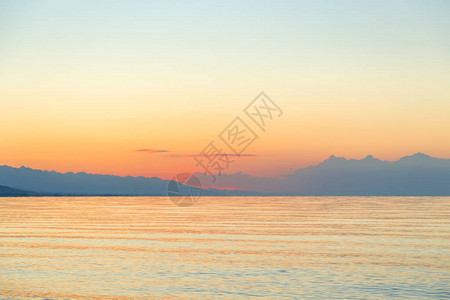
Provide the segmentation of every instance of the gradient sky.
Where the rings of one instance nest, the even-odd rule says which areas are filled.
[[[197,154],[227,126],[260,91],[264,91],[285,111],[245,153],[256,155],[236,159],[229,172],[241,171],[255,175],[276,175],[319,162],[331,155],[358,158],[371,154],[381,159],[392,160],[417,152],[450,159],[450,1],[194,1],[0,1],[0,164],[60,171],[82,171],[107,174],[156,176],[168,178],[181,171],[196,171],[194,160],[189,155]]]

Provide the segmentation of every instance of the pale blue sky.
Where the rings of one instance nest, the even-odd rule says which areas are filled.
[[[397,59],[419,63],[424,60],[448,61],[449,55],[450,1],[394,1],[385,1],[134,1],[0,1],[0,21],[2,65],[22,63],[40,64],[67,63],[132,63],[178,65],[204,64],[220,66],[224,64],[264,65],[275,67],[290,67],[305,64],[335,64],[338,57],[344,57],[351,63],[363,57],[368,64],[390,64]]]

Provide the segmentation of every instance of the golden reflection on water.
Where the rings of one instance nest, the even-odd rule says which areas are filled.
[[[50,197],[45,198],[0,198],[0,299],[139,299],[160,298],[171,299],[226,298],[230,299],[256,297],[276,298],[359,299],[450,299],[449,277],[450,267],[450,197],[202,197],[195,207],[175,207],[167,197]]]

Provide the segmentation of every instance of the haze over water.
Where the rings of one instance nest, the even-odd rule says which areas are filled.
[[[450,270],[450,197],[203,197],[194,207],[182,208],[176,206],[166,197],[32,197],[26,198],[0,198],[0,294],[2,299],[133,299],[166,298],[170,299],[219,298],[229,299],[259,297],[293,299],[439,299],[450,298],[449,274]]]

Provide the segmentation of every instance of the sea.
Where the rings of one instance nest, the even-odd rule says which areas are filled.
[[[19,197],[15,198],[0,198],[0,299],[269,299],[450,299],[450,197],[201,197],[193,207],[177,207],[168,197]]]

